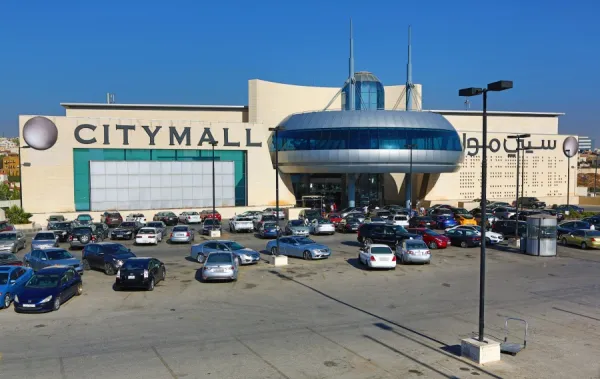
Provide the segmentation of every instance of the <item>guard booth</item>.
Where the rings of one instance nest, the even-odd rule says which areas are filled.
[[[542,256],[556,256],[557,246],[557,217],[545,214],[540,214],[538,215],[532,215],[527,218],[527,229],[525,253],[529,255]]]

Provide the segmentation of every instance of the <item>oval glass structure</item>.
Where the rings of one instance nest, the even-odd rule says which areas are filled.
[[[278,133],[279,167],[283,173],[396,173],[409,172],[411,156],[413,172],[432,173],[452,172],[458,169],[463,157],[462,145],[455,129],[444,117],[434,112],[374,111],[330,111],[296,114],[289,116],[278,125],[283,128]],[[268,144],[273,162],[275,149],[274,135],[272,132]]]

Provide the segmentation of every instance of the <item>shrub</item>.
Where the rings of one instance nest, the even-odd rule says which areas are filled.
[[[14,205],[5,211],[6,218],[8,219],[11,224],[27,224],[31,221],[28,220],[32,217],[32,214],[24,211],[22,208],[16,205]]]

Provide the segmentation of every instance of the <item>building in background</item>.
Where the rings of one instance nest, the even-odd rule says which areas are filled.
[[[593,151],[594,149],[594,140],[587,136],[579,136],[579,151],[582,152],[589,151]]]
[[[9,154],[2,157],[2,172],[6,174],[10,177],[16,177],[20,176],[20,162],[18,154]]]

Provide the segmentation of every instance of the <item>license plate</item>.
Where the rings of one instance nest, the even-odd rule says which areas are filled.
[[[387,258],[380,258],[381,261],[389,261],[389,259]]]
[[[224,269],[215,269],[214,272],[218,272],[221,273],[225,271]]]
[[[175,236],[178,237],[185,237],[186,235],[182,233],[176,233]]]
[[[128,279],[135,279],[135,275],[130,275],[129,274]]]
[[[22,306],[24,307],[31,308],[35,307],[35,304],[23,304]]]

